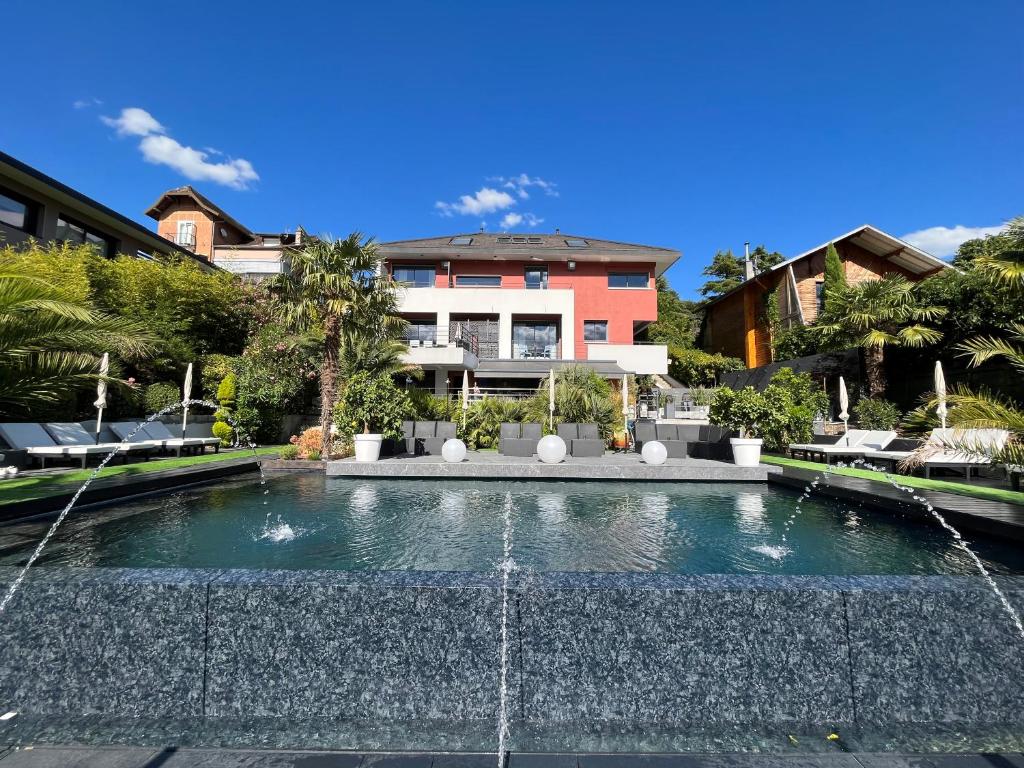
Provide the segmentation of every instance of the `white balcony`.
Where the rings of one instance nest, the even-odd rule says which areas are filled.
[[[403,361],[409,364],[415,364],[427,369],[445,368],[450,369],[475,369],[478,363],[477,357],[470,351],[462,346],[453,345],[438,346],[431,342],[427,343],[413,341],[402,357]]]
[[[645,375],[663,375],[668,373],[668,359],[667,346],[660,344],[623,344],[587,343],[587,360],[614,361],[623,369],[631,373]]]

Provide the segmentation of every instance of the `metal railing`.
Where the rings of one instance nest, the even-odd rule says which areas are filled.
[[[176,244],[187,249],[194,250],[196,246],[196,236],[194,232],[190,233],[174,233],[170,239]]]
[[[512,353],[513,359],[547,359],[556,360],[561,358],[561,343],[557,342],[554,344],[518,344],[514,343]]]

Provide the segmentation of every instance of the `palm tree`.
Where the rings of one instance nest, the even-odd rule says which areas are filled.
[[[290,273],[280,279],[278,286],[283,294],[285,319],[299,331],[322,333],[322,358],[320,375],[321,401],[322,455],[328,456],[330,451],[332,414],[337,394],[343,340],[355,338],[361,334],[378,335],[382,328],[393,327],[395,304],[394,291],[389,281],[379,277],[383,261],[374,240],[356,232],[341,240],[326,238],[309,238],[289,252],[291,267]]]
[[[141,356],[152,352],[154,339],[142,323],[107,315],[68,295],[58,287],[10,264],[0,262],[0,415],[24,415],[40,404],[57,402],[73,392],[95,386],[99,378],[98,367],[102,351],[110,350],[125,358]]]
[[[564,367],[555,374],[555,404],[559,422],[571,422],[598,423],[602,437],[610,437],[619,418],[612,399],[612,389],[609,383],[591,368],[578,364]],[[546,423],[549,412],[549,389],[548,376],[541,381],[535,396],[527,403],[527,410],[532,420]]]
[[[854,344],[865,349],[865,367],[870,397],[881,397],[885,391],[884,352],[885,346],[919,347],[934,343],[941,339],[942,333],[924,323],[942,318],[947,311],[944,307],[925,305],[919,300],[914,284],[899,275],[886,275],[880,279],[867,281],[851,286],[840,286],[830,292],[829,310],[818,327],[830,347],[839,348]]]
[[[1013,219],[1008,223],[1005,231],[1000,234],[1000,240],[1005,241],[1008,247],[997,253],[978,256],[974,263],[976,268],[980,270],[996,283],[1004,283],[1011,286],[1017,285],[1024,290],[1024,215]]]

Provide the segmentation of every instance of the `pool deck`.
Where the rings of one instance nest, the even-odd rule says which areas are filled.
[[[964,530],[982,533],[1024,541],[1024,506],[941,491],[914,488],[912,494],[899,490],[886,482],[835,474],[825,474],[824,465],[821,472],[801,468],[785,467],[783,473],[773,473],[770,482],[801,490],[816,479],[820,481],[814,493],[885,510],[893,510],[923,516],[927,514],[923,506],[912,498],[917,496],[925,499],[951,523]]]
[[[379,477],[417,479],[440,478],[468,478],[490,480],[542,479],[561,480],[664,481],[766,482],[769,474],[779,473],[781,468],[762,464],[756,467],[738,467],[730,463],[695,458],[668,459],[663,465],[655,466],[644,463],[639,455],[634,453],[606,453],[603,457],[569,458],[558,464],[545,464],[535,457],[513,457],[491,452],[469,452],[465,461],[455,464],[446,462],[439,456],[406,456],[384,458],[376,462],[364,463],[349,459],[327,462],[327,475],[338,477]]]
[[[33,748],[0,750],[0,768],[169,768],[335,768],[494,768],[497,762],[495,753],[375,753],[220,749],[191,749],[132,747],[41,746]],[[506,763],[509,768],[976,768],[1012,768],[1024,766],[1024,755],[1017,753],[983,754],[941,754],[845,753],[837,752],[813,754],[760,754],[752,753],[714,754],[538,754],[510,753]]]

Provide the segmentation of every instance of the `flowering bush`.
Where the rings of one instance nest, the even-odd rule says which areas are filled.
[[[310,453],[315,451],[319,454],[322,447],[322,432],[321,427],[317,426],[305,429],[297,436],[292,436],[289,441],[291,444],[295,445],[300,459],[306,459],[310,457]]]

